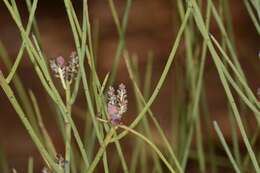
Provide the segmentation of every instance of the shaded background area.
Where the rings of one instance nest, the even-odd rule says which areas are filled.
[[[126,38],[126,46],[130,53],[138,55],[139,66],[142,67],[146,65],[149,50],[154,53],[153,82],[151,89],[153,89],[160,76],[170,51],[180,23],[177,14],[176,2],[172,0],[134,0],[131,8]],[[36,14],[41,38],[41,43],[47,58],[50,59],[61,55],[65,57],[69,56],[70,52],[74,50],[74,43],[63,2],[59,0],[40,0]],[[0,144],[5,150],[9,161],[10,167],[15,167],[21,172],[26,165],[28,156],[34,156],[39,169],[41,166],[41,160],[36,149],[30,139],[17,116],[2,91],[0,91]],[[245,8],[241,1],[231,0],[231,12],[233,19],[233,25],[235,33],[235,39],[240,61],[245,72],[252,90],[255,91],[260,86],[259,73],[259,63],[258,54],[260,42],[257,34]],[[104,78],[105,74],[109,72],[112,65],[115,52],[118,42],[118,36],[109,7],[108,2],[104,0],[90,0],[90,16],[92,23],[93,30],[98,31],[97,56],[97,67],[99,72],[100,78]],[[63,145],[61,136],[55,121],[54,114],[51,110],[51,104],[49,98],[45,94],[41,85],[32,68],[29,58],[25,54],[19,69],[19,73],[26,88],[34,91],[37,97],[41,107],[41,111],[49,131],[59,151],[62,152]],[[206,64],[205,83],[208,96],[209,106],[213,119],[217,120],[221,126],[227,138],[230,138],[230,130],[227,120],[227,112],[226,99],[214,65],[209,54]],[[180,47],[171,71],[158,97],[153,104],[152,109],[159,121],[167,132],[168,138],[173,138],[172,132],[168,122],[172,121],[173,117],[171,116],[172,108],[175,103],[170,99],[169,95],[174,96],[173,90],[176,72],[175,67],[177,61],[180,65],[184,61],[185,55],[185,51],[183,43]],[[4,4],[0,2],[0,39],[5,45],[13,62],[17,54],[21,43],[19,33]],[[123,59],[118,70],[117,83],[124,82],[131,89],[131,84]],[[82,90],[80,90],[79,98],[77,100],[77,107],[73,109],[76,115],[79,108],[85,109],[86,107]],[[24,1],[17,3],[25,22],[28,16]],[[116,5],[117,9],[122,16],[124,5],[124,1],[117,0]],[[135,111],[130,110],[129,116],[126,120],[130,122],[136,116]],[[81,1],[75,1],[76,12],[81,10]],[[211,29],[212,34],[218,33],[216,26],[213,22]],[[77,123],[81,124],[81,119],[75,116]],[[7,74],[1,61],[0,68]],[[130,107],[134,109],[135,103],[131,105],[130,101]],[[218,142],[217,136],[215,137],[216,144]],[[130,93],[130,100],[133,98]],[[58,82],[56,86],[60,86]]]

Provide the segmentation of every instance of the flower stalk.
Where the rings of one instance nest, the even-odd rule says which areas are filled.
[[[100,147],[93,161],[90,165],[86,172],[87,173],[92,173],[96,167],[98,163],[106,149],[107,146],[110,142],[112,138],[116,131],[117,127],[112,127],[108,133],[107,134],[102,145]]]
[[[64,172],[66,173],[70,173],[71,155],[71,133],[72,128],[70,122],[69,123],[69,118],[71,118],[71,109],[72,105],[71,98],[71,85],[73,80],[76,76],[78,71],[79,65],[79,61],[78,57],[75,52],[71,52],[70,59],[67,63],[65,60],[62,56],[60,56],[50,61],[50,67],[56,77],[60,79],[62,85],[64,90],[65,90],[66,100],[66,112],[67,116],[64,117],[65,131],[65,160],[69,163],[64,165]]]
[[[65,122],[65,134],[66,132],[65,139],[65,160],[68,161],[68,165],[67,163],[64,168],[65,169],[65,173],[69,173],[70,171],[71,155],[71,124],[70,124],[68,119],[66,117]],[[71,117],[71,99],[70,84],[68,84],[66,90],[66,111],[68,117]]]

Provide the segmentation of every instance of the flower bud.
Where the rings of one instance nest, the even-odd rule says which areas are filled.
[[[65,64],[65,59],[61,56],[60,56],[56,58],[56,62],[58,66],[63,67]]]

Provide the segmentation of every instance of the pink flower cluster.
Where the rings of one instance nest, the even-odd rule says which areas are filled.
[[[64,81],[69,82],[71,82],[75,77],[78,71],[79,65],[79,59],[75,52],[72,52],[70,56],[70,59],[67,63],[65,60],[62,56],[60,56],[52,60],[50,60],[50,67],[53,72],[55,76],[55,77],[59,78]]]
[[[108,96],[108,100],[107,109],[109,117],[110,122],[114,125],[118,125],[122,123],[122,116],[127,110],[127,106],[128,102],[127,97],[127,93],[126,88],[124,84],[120,84],[117,90],[117,93],[115,93],[115,89],[113,87],[109,87],[107,94]]]

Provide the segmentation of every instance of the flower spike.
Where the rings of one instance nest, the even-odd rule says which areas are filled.
[[[127,97],[127,93],[126,88],[124,84],[120,84],[117,90],[117,94],[115,94],[115,90],[114,88],[110,86],[107,93],[108,97],[107,109],[109,117],[109,121],[110,121],[112,125],[118,125],[122,123],[122,116],[127,110],[127,103],[128,105]]]
[[[70,56],[70,61],[69,59],[68,64],[65,60],[64,57],[60,56],[52,60],[50,60],[50,67],[56,77],[60,79],[62,83],[63,88],[66,89],[68,84],[71,84],[73,79],[74,79],[78,72],[79,66],[79,59],[75,52],[72,52]]]

